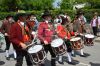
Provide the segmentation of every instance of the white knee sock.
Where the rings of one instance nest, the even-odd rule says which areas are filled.
[[[81,49],[80,52],[81,55],[84,55],[83,49]]]
[[[6,57],[9,57],[9,50],[6,50]]]
[[[73,49],[71,53],[74,54],[74,50]]]
[[[14,51],[14,58],[18,57],[16,55],[15,49]]]
[[[68,61],[71,62],[72,60],[71,55],[72,54],[68,52],[67,54],[68,58]]]
[[[62,57],[64,56],[59,56],[59,60],[57,60],[62,62]]]

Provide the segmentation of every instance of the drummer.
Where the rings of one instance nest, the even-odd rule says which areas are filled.
[[[28,24],[30,29],[33,31],[37,31],[38,25],[38,21],[35,15],[31,13],[30,15],[29,13],[27,20],[27,24]]]
[[[44,21],[40,22],[38,29],[38,36],[41,42],[42,45],[43,43],[44,49],[46,52],[47,53],[49,51],[51,55],[51,66],[56,66],[55,60],[56,56],[52,49],[51,45],[50,44],[52,40],[52,37],[54,33],[53,29],[52,31],[53,26],[51,20],[51,15],[49,11],[47,10],[45,10],[43,15],[42,16],[43,20]],[[43,64],[42,66],[44,66]]]
[[[73,30],[75,34],[76,37],[83,37],[79,34],[82,34],[82,30],[79,19],[77,18],[80,16],[76,15],[73,21]],[[82,48],[80,51],[80,56],[82,57],[86,57],[86,54],[85,56],[84,52]],[[73,49],[72,54],[72,56],[75,56],[74,51]]]
[[[30,43],[32,39],[31,38],[32,35],[29,33],[29,29],[25,22],[26,22],[26,14],[24,13],[20,13],[16,15],[17,20],[16,18],[17,22],[11,26],[10,33],[10,39],[15,48],[17,56],[17,58],[15,66],[22,66],[23,62],[23,60],[24,56],[25,56],[27,64],[27,66],[33,66],[33,62],[32,64],[31,59],[29,55],[25,49],[27,48],[26,42],[28,45],[29,41]]]
[[[68,28],[65,28],[65,27],[61,25],[61,21],[58,21],[57,26],[54,27],[56,27],[56,31],[58,36],[59,37],[65,40],[65,43],[67,47],[67,51],[68,59],[68,64],[75,65],[76,65],[76,62],[73,61],[71,55],[72,50],[70,41],[71,35],[72,34],[73,36],[74,34],[72,31],[70,35],[70,32],[66,30]],[[63,56],[59,56],[59,58],[58,62],[61,64],[63,64],[62,57]]]

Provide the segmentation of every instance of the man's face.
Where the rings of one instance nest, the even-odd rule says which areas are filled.
[[[45,19],[49,21],[51,20],[51,16],[46,16]]]
[[[8,20],[10,23],[14,22],[14,20],[11,16]]]
[[[36,19],[36,17],[32,15],[30,18],[30,21],[35,21]]]
[[[97,18],[97,15],[94,15],[94,18]]]
[[[26,22],[26,16],[21,16],[19,17],[20,21],[25,22]]]

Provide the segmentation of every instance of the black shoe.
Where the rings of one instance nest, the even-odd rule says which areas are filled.
[[[88,57],[85,55],[80,55],[80,57]]]
[[[6,60],[10,60],[10,57],[6,57]]]
[[[72,65],[76,65],[76,63],[74,62],[68,62],[68,64]]]
[[[76,55],[75,54],[71,54],[71,56],[76,57]]]
[[[58,61],[59,64],[64,64],[63,61]]]
[[[13,59],[16,60],[16,58]]]

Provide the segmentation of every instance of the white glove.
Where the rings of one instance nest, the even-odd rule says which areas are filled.
[[[69,38],[67,37],[66,35],[65,39]]]
[[[8,34],[6,33],[3,35],[8,36]]]
[[[48,42],[46,40],[44,41],[45,45],[48,45]]]

